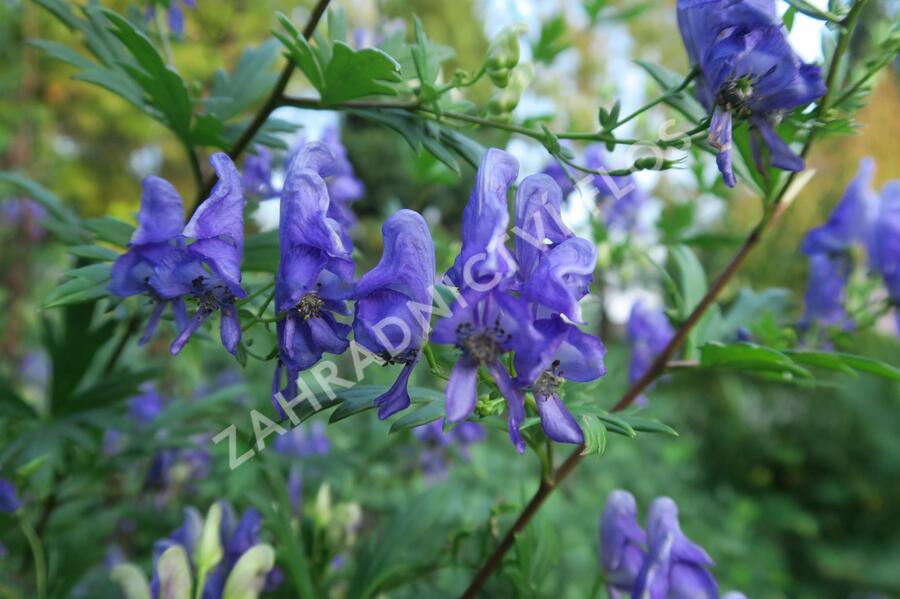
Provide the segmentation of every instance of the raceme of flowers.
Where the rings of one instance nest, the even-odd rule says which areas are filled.
[[[597,337],[582,332],[574,323],[582,322],[579,302],[588,292],[597,258],[594,243],[573,234],[560,218],[561,190],[551,177],[541,174],[526,177],[517,188],[513,250],[506,246],[509,222],[507,192],[519,172],[514,156],[493,148],[486,152],[464,215],[461,252],[447,276],[459,293],[448,317],[438,321],[431,340],[457,347],[461,353],[447,384],[447,418],[455,423],[472,415],[478,398],[478,371],[482,366],[499,388],[509,407],[509,436],[520,453],[526,446],[519,430],[525,415],[525,392],[532,392],[545,434],[557,442],[582,443],[582,431],[561,400],[558,388],[566,380],[586,383],[603,375],[605,347]],[[340,354],[348,349],[351,329],[356,343],[389,364],[402,365],[395,383],[375,402],[382,420],[411,405],[406,386],[428,336],[435,281],[435,257],[430,231],[421,214],[401,209],[386,220],[383,227],[384,253],[379,263],[356,282],[347,221],[332,217],[333,176],[347,177],[346,157],[337,158],[327,143],[311,142],[293,152],[280,198],[280,262],[275,281],[278,357],[273,380],[273,406],[282,413],[279,396],[288,402],[297,397],[297,377],[328,354]],[[188,224],[182,228],[180,197],[171,185],[155,176],[145,180],[137,227],[127,251],[115,262],[110,290],[120,296],[143,294],[155,303],[142,342],[151,337],[167,304],[172,304],[180,331],[170,350],[176,354],[213,311],[221,312],[221,343],[234,354],[242,334],[234,301],[247,296],[241,284],[243,185],[238,171],[224,153],[211,158],[220,180]],[[194,315],[188,320],[185,299],[196,305]],[[351,315],[350,300],[355,301],[352,326],[341,320]],[[501,358],[512,351],[514,371]]]
[[[802,62],[790,45],[785,26],[777,13],[774,0],[678,0],[677,13],[680,32],[691,64],[700,69],[696,89],[698,99],[712,115],[708,142],[718,151],[717,164],[726,184],[733,187],[737,182],[732,168],[732,130],[736,120],[748,120],[750,127],[750,140],[753,157],[758,169],[764,172],[763,145],[767,150],[771,166],[790,171],[801,171],[805,165],[803,159],[782,140],[774,129],[787,112],[810,103],[824,95],[825,87],[819,66]]]
[[[199,597],[203,599],[219,599],[233,597],[256,598],[262,590],[271,591],[279,586],[283,578],[281,571],[274,567],[275,553],[273,548],[259,539],[262,522],[260,514],[253,508],[248,508],[238,520],[231,505],[222,500],[211,506],[205,520],[195,508],[186,508],[183,524],[168,537],[154,543],[152,580],[148,584],[141,570],[131,564],[120,564],[113,569],[111,576],[123,589],[143,589],[142,596],[163,597]]]
[[[809,257],[809,276],[805,299],[805,312],[800,324],[804,329],[816,325],[825,327],[852,328],[853,323],[845,308],[847,284],[853,269],[852,250],[856,247],[866,247],[870,270],[881,277],[886,287],[889,301],[895,306],[898,334],[900,334],[900,291],[900,180],[892,180],[885,184],[879,194],[871,188],[876,164],[870,157],[861,161],[857,175],[850,183],[840,201],[824,224],[808,232],[801,245],[801,251]]]
[[[646,532],[638,525],[636,500],[629,492],[614,489],[608,496],[600,521],[600,560],[611,598],[660,599],[679,597],[698,599],[716,599],[720,597],[718,585],[710,570],[714,563],[705,550],[685,536],[681,530],[676,503],[668,497],[658,497],[651,505],[647,518]],[[732,592],[724,595],[722,599],[745,599],[743,594]]]

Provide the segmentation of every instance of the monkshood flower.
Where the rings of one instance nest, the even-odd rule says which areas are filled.
[[[183,300],[179,295],[166,299],[156,291],[150,282],[157,268],[170,256],[176,253],[185,243],[183,238],[184,214],[182,200],[176,189],[165,180],[157,177],[148,177],[143,180],[140,208],[137,217],[138,225],[131,238],[127,251],[117,258],[111,269],[111,279],[108,288],[111,293],[123,297],[143,294],[149,297],[154,306],[145,331],[139,342],[144,345],[152,336],[167,305],[171,303],[178,327],[183,329],[189,321]]]
[[[193,508],[186,509],[184,523],[168,537],[155,542],[153,552],[153,575],[149,586],[140,570],[132,564],[121,564],[112,569],[111,577],[123,590],[130,589],[134,596],[154,597],[158,599],[179,597],[198,597],[202,599],[221,599],[231,597],[254,599],[264,590],[271,590],[283,576],[274,568],[275,558],[273,547],[258,540],[262,521],[259,514],[251,508],[237,521],[230,505],[223,501],[215,504],[210,508],[205,519]]]
[[[242,176],[242,181],[244,193],[249,196],[264,199],[276,196],[277,192],[272,184],[271,151],[263,145],[257,145],[252,153],[247,155],[244,160]]]
[[[647,197],[637,184],[632,176],[593,175],[591,180],[594,188],[597,192],[597,203],[603,209],[606,225],[609,229],[625,231],[630,231],[634,229],[637,223],[639,212],[646,203]],[[600,144],[591,144],[585,148],[585,165],[589,168],[601,171],[608,169],[608,165],[604,159],[604,147]]]
[[[181,4],[188,8],[192,9],[196,9],[196,0],[168,0],[164,3],[167,8],[167,23],[170,31],[177,36],[182,36],[184,32],[184,12]],[[155,18],[157,7],[157,2],[152,2],[147,6],[146,17],[149,22]]]
[[[459,290],[470,288],[484,289],[496,287],[499,282],[514,274],[515,263],[505,244],[509,220],[507,191],[516,178],[519,168],[517,160],[510,154],[495,148],[489,148],[485,154],[477,172],[475,186],[463,213],[462,234],[462,248],[447,276]]]
[[[574,418],[565,407],[557,389],[565,380],[588,382],[606,374],[603,361],[606,350],[599,338],[584,333],[561,316],[573,322],[581,322],[580,300],[588,293],[597,259],[595,245],[589,241],[575,236],[562,221],[560,210],[562,195],[560,188],[549,176],[540,174],[526,177],[519,186],[516,199],[515,259],[519,267],[521,298],[528,302],[534,327],[545,340],[529,351],[517,352],[515,363],[518,384],[533,391],[544,432],[554,441],[578,444],[583,442],[583,433]]]
[[[561,189],[563,197],[565,198],[576,189],[573,182],[562,165],[558,161],[554,159],[547,164],[542,171],[542,173],[551,177]]]
[[[141,387],[141,393],[129,399],[129,407],[128,414],[132,421],[139,426],[143,426],[152,422],[163,411],[165,402],[153,385],[146,384]]]
[[[629,382],[634,383],[642,377],[657,357],[672,339],[674,332],[666,316],[662,310],[645,307],[642,301],[637,301],[633,306],[628,320],[626,333],[631,351],[631,358],[629,370]]]
[[[387,392],[375,399],[380,420],[410,406],[407,384],[427,335],[432,302],[433,285],[435,277],[435,256],[432,238],[424,218],[415,211],[402,209],[387,219],[382,228],[384,249],[380,262],[357,282],[353,295],[356,301],[353,328],[356,342],[377,355],[388,364],[403,364],[402,369],[396,381]]]
[[[637,509],[634,497],[625,490],[613,490],[607,498],[600,522],[600,556],[611,599],[626,598],[632,590],[639,574],[646,555],[646,535],[637,522]]]
[[[878,205],[878,196],[871,187],[875,169],[875,162],[870,157],[861,161],[857,175],[847,188],[842,198],[829,217],[825,224],[808,232],[801,245],[801,251],[809,256],[819,253],[826,254],[834,254],[845,252],[854,244],[864,243],[868,238]]]
[[[47,213],[45,208],[34,200],[27,198],[13,198],[0,203],[0,215],[4,227],[14,229],[18,233],[24,234],[27,239],[37,241],[44,237],[46,231],[41,223]]]
[[[10,514],[15,512],[21,507],[21,503],[18,497],[16,486],[9,480],[4,478],[0,478],[0,513],[5,513]]]
[[[533,352],[544,340],[533,324],[529,308],[524,301],[497,289],[486,291],[466,289],[452,308],[450,316],[441,320],[435,326],[431,337],[434,343],[455,345],[462,353],[451,371],[446,389],[447,417],[451,422],[462,422],[473,412],[477,401],[478,368],[485,367],[506,400],[509,409],[508,426],[510,439],[521,454],[525,449],[525,442],[519,430],[525,416],[523,394],[501,362],[501,357],[512,350],[518,355]]]
[[[307,426],[296,426],[286,433],[277,437],[272,445],[275,451],[287,456],[296,457],[305,457],[313,455],[324,455],[330,453],[330,441],[326,432],[326,426],[321,422],[317,421]]]
[[[223,346],[234,355],[241,338],[241,328],[235,300],[247,296],[241,285],[240,266],[243,254],[243,217],[244,201],[240,175],[229,157],[223,153],[215,153],[209,160],[219,178],[209,198],[201,204],[182,232],[185,237],[195,239],[189,245],[167,253],[150,278],[149,283],[155,292],[164,299],[173,301],[185,297],[194,298],[198,309],[170,346],[171,354],[177,354],[201,325],[217,310],[221,312],[220,333]]]
[[[350,326],[336,320],[334,314],[348,314],[347,301],[352,295],[354,265],[342,226],[328,215],[330,200],[324,176],[329,176],[335,157],[323,143],[309,143],[299,152],[289,169],[281,198],[280,231],[280,265],[276,276],[275,297],[276,311],[282,316],[277,325],[279,359],[273,382],[273,403],[280,414],[283,410],[274,397],[281,387],[282,370],[287,371],[287,383],[282,396],[290,402],[297,394],[297,375],[320,360],[324,353],[342,354],[349,346],[348,337]]]
[[[413,429],[413,434],[423,446],[419,459],[423,471],[427,477],[434,479],[442,477],[448,469],[450,446],[455,447],[462,458],[468,460],[468,446],[481,441],[485,438],[485,431],[483,426],[475,422],[461,422],[449,431],[444,432],[443,421],[439,419]]]
[[[696,87],[699,100],[712,114],[709,137],[710,144],[718,151],[717,164],[726,184],[733,187],[736,183],[731,161],[733,120],[749,119],[753,154],[757,169],[763,170],[761,143],[768,148],[771,165],[784,170],[797,171],[804,169],[804,161],[777,134],[773,128],[786,112],[820,98],[826,92],[820,68],[815,65],[803,63],[788,42],[786,31],[776,12],[774,0],[678,0],[677,11],[680,31],[691,64],[701,69]]]
[[[804,297],[805,303],[805,312],[799,326],[806,329],[814,324],[827,327],[846,327],[852,325],[844,307],[846,299],[846,288],[852,269],[852,262],[849,255],[816,253],[809,257],[809,271],[807,287]]]
[[[647,554],[632,591],[633,597],[652,599],[680,598],[705,599],[719,599],[718,585],[708,568],[715,565],[704,549],[687,538],[681,530],[678,518],[678,510],[674,501],[667,497],[658,497],[651,506],[647,522]]]
[[[895,180],[887,183],[881,193],[880,207],[878,216],[872,232],[869,248],[870,262],[872,266],[882,277],[888,292],[889,299],[894,304],[898,333],[900,333],[900,181]]]

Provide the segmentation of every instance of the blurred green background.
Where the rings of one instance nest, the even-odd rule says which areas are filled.
[[[529,530],[541,540],[525,572],[524,557],[512,551],[505,573],[491,581],[490,596],[507,596],[510,575],[529,577],[540,596],[585,597],[597,572],[597,523],[607,492],[619,486],[635,493],[643,517],[653,496],[670,495],[680,504],[683,529],[712,554],[723,590],[740,589],[750,597],[900,597],[900,387],[875,378],[846,379],[834,388],[785,387],[734,374],[675,375],[651,392],[654,415],[678,430],[680,437],[612,438],[605,457],[587,461],[549,501]],[[33,37],[77,43],[66,29],[32,3],[6,0],[0,4],[0,170],[19,170],[51,189],[84,216],[110,214],[130,220],[138,205],[141,174],[154,173],[170,179],[187,199],[196,193],[178,141],[118,97],[69,78],[72,70],[26,45]],[[610,106],[620,94],[652,95],[657,89],[627,66],[631,59],[651,60],[683,73],[687,66],[675,23],[674,2],[600,2],[602,18],[592,25],[579,2],[464,0],[453,2],[337,1],[357,28],[418,14],[432,39],[458,50],[451,66],[475,70],[481,61],[490,36],[509,20],[539,24],[527,36],[535,46],[542,24],[562,15],[564,51],[539,65],[527,116],[549,115],[557,129],[593,128],[598,104]],[[537,464],[533,456],[517,457],[501,431],[471,449],[471,462],[457,458],[447,480],[431,483],[417,471],[415,442],[408,433],[387,437],[387,427],[370,413],[329,427],[333,453],[305,462],[309,494],[326,481],[336,499],[361,504],[364,523],[360,536],[376,535],[385,515],[436,483],[443,502],[445,529],[503,532],[512,518],[502,506],[526,502],[536,483]],[[818,172],[788,213],[722,295],[727,304],[741,287],[789,289],[797,301],[790,315],[798,317],[807,264],[797,249],[803,233],[826,218],[864,155],[877,159],[876,186],[900,174],[900,76],[894,63],[857,119],[862,125],[857,136],[827,138],[817,143],[808,163]],[[475,174],[466,166],[460,178],[428,156],[415,156],[395,133],[352,119],[342,124],[349,156],[369,192],[355,207],[362,220],[354,236],[360,255],[359,274],[380,256],[380,221],[400,206],[433,211],[447,231],[436,235],[441,267],[455,254],[452,238]],[[81,531],[66,551],[80,554],[75,571],[101,564],[120,517],[135,519],[141,532],[133,542],[133,560],[149,556],[150,542],[176,524],[181,514],[176,504],[159,513],[145,499],[124,458],[92,462],[89,454],[76,452],[75,462],[92,471],[96,481],[74,488],[70,512],[54,524],[61,531],[69,521]],[[39,343],[41,321],[58,317],[35,308],[72,260],[57,245],[4,230],[0,255],[0,353],[4,375],[20,380],[19,364]],[[275,11],[303,15],[292,1],[199,2],[199,10],[187,12],[185,38],[171,41],[175,64],[186,80],[202,86],[216,69],[232,65],[243,48],[267,39]],[[197,343],[175,361],[168,359],[164,339],[149,345],[149,360],[165,366],[164,391],[186,403],[215,372],[238,369],[225,355],[211,359]],[[214,419],[192,421],[183,432],[213,432],[241,411],[234,398],[245,394],[253,405],[265,405],[270,376],[266,366],[252,361],[233,394],[222,397]],[[225,495],[240,505],[253,472],[228,473],[222,446],[216,448],[213,472],[195,495],[178,499],[202,507]],[[611,406],[624,384],[628,356],[620,321],[606,329],[609,375],[592,391],[598,401]],[[758,201],[737,189],[705,225],[704,230],[739,234],[749,230],[759,214]],[[420,581],[390,592],[390,596],[453,596],[469,572],[460,566],[422,573]],[[869,331],[842,341],[842,348],[900,366],[900,345],[890,333]],[[678,172],[643,180],[665,211],[691,199],[694,188]],[[898,7],[888,0],[870,3],[853,47],[861,52]],[[718,272],[736,246],[721,242],[697,248],[709,273]],[[410,541],[412,553],[452,551],[441,529]],[[652,132],[668,112],[661,107],[635,124],[637,132]],[[510,139],[493,132],[469,132],[486,145],[506,146]],[[512,146],[523,150],[523,165],[541,155],[529,146]],[[471,98],[485,102],[491,88],[476,85]],[[625,276],[626,284],[644,284],[643,275]],[[131,360],[144,360],[141,350],[128,349]],[[125,12],[128,2],[103,2]],[[296,92],[307,89],[297,75]],[[97,496],[104,510],[92,509]],[[424,375],[418,384],[434,386]]]

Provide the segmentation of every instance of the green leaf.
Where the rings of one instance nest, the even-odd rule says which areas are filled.
[[[900,369],[874,359],[856,355],[838,352],[828,352],[801,350],[784,350],[783,353],[788,356],[795,362],[802,364],[836,371],[846,374],[853,374],[860,372],[871,374],[890,380],[900,381]]]
[[[107,295],[107,286],[109,282],[111,265],[107,263],[98,263],[71,270],[64,275],[62,283],[48,294],[41,306],[46,309],[89,301]]]
[[[390,429],[390,433],[393,433],[418,427],[430,423],[443,417],[445,413],[445,406],[443,401],[435,401],[424,404],[420,407],[408,411],[393,423]]]
[[[322,90],[322,104],[333,105],[357,98],[374,95],[397,95],[397,90],[388,83],[398,83],[402,80],[399,62],[378,48],[369,48],[355,51],[343,42],[336,42],[333,47],[333,55],[324,72],[324,90]]]
[[[94,233],[98,239],[108,242],[121,247],[127,247],[136,227],[130,224],[110,216],[103,216],[84,220],[83,224],[86,229]]]
[[[126,19],[111,10],[102,10],[103,14],[113,26],[112,32],[128,50],[136,62],[137,66],[126,64],[122,65],[129,74],[141,87],[149,99],[152,106],[159,114],[159,120],[165,124],[182,140],[189,140],[192,111],[191,101],[186,88],[179,74],[165,63],[149,38],[137,29]]]
[[[602,456],[606,449],[607,443],[607,431],[603,422],[599,418],[592,416],[586,415],[581,417],[581,428],[584,434],[584,449],[581,455],[595,455]]]
[[[207,102],[208,111],[223,121],[230,119],[250,107],[264,96],[275,83],[278,76],[273,67],[278,58],[279,42],[273,38],[255,47],[250,47],[244,50],[230,74],[220,69],[213,74],[211,97]]]
[[[630,415],[623,415],[622,419],[628,423],[634,431],[649,433],[665,434],[672,436],[679,436],[676,430],[656,419]]]
[[[786,354],[770,348],[748,343],[742,343],[726,345],[718,342],[705,344],[700,350],[701,360],[701,367],[722,368],[735,368],[743,371],[768,372],[809,379],[813,378],[810,372],[797,364]]]
[[[689,88],[669,97],[665,102],[680,112],[695,124],[698,124],[707,117],[707,112],[693,96]],[[659,65],[642,61],[635,61],[642,68],[662,87],[664,92],[679,87],[683,82],[685,77]]]
[[[84,241],[86,236],[81,233],[81,225],[75,213],[61,202],[54,194],[41,185],[18,173],[6,171],[0,171],[0,189],[12,196],[22,193],[40,204],[48,212],[47,217],[41,220],[42,225],[53,232],[59,239],[67,243],[78,243]],[[11,187],[18,192],[6,192],[7,187]]]
[[[563,14],[558,14],[542,24],[539,38],[533,49],[533,54],[534,60],[538,62],[551,63],[555,57],[568,47],[569,43],[565,40],[566,28],[566,22]]]
[[[288,17],[278,12],[276,17],[287,32],[287,36],[279,31],[273,33],[287,50],[287,57],[304,73],[311,84],[321,93],[325,86],[323,67],[317,54],[306,39],[296,28]]]
[[[244,257],[242,265],[243,270],[250,271],[276,273],[278,268],[280,251],[278,231],[270,231],[263,233],[251,235],[246,238],[244,249]]]
[[[94,262],[111,262],[118,258],[120,254],[108,248],[92,245],[78,245],[67,247],[67,252],[72,255],[78,257]]]
[[[378,385],[358,385],[347,391],[342,394],[342,401],[330,416],[329,423],[335,423],[357,414],[374,408],[374,400],[388,390],[388,386]]]

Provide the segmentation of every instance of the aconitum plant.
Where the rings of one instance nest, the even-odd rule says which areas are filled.
[[[0,101],[0,114],[22,114],[23,123],[0,135],[13,169],[0,173],[1,354],[12,359],[0,366],[0,595],[21,598],[225,599],[351,597],[600,597],[649,599],[898,595],[896,522],[900,377],[900,184],[892,171],[899,35],[890,3],[874,0],[680,0],[675,3],[517,3],[521,24],[490,1],[474,9],[430,7],[419,19],[400,3],[383,16],[367,4],[312,0],[270,15],[268,3],[142,2],[119,14],[124,3],[7,2],[0,21],[22,30],[1,45],[15,54],[15,106]]]

